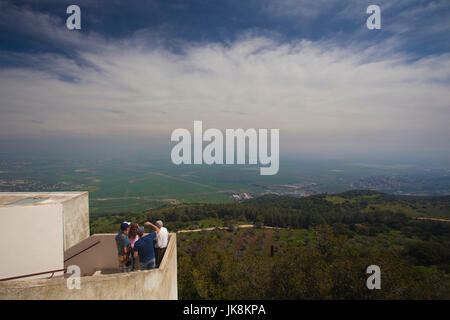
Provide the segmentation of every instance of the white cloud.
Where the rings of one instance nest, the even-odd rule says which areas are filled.
[[[222,128],[279,128],[283,148],[320,150],[335,148],[346,152],[370,149],[391,149],[420,150],[424,148],[449,149],[450,124],[450,54],[432,56],[413,62],[405,55],[393,52],[389,41],[363,49],[359,47],[342,47],[326,41],[313,42],[303,41],[287,43],[249,35],[234,43],[186,44],[182,53],[175,54],[161,46],[150,47],[145,33],[137,33],[132,39],[108,42],[97,35],[81,36],[75,33],[54,34],[48,28],[48,37],[71,44],[76,60],[53,54],[19,55],[33,65],[28,68],[15,67],[0,69],[0,134],[3,139],[31,136],[62,135],[128,136],[134,138],[169,140],[171,131],[180,127],[191,128],[194,120],[203,120],[204,126]],[[51,24],[45,18],[42,23]]]

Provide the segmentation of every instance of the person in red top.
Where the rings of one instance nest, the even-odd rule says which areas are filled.
[[[132,254],[132,250],[134,247],[135,242],[139,239],[137,232],[139,225],[136,223],[131,223],[130,226],[128,233],[128,237],[130,250],[131,256],[131,270],[134,271],[135,269],[136,258],[135,258],[133,252]]]

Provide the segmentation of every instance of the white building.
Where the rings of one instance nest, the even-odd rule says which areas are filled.
[[[89,237],[89,215],[88,192],[68,192],[38,193],[18,192],[16,193],[0,193],[0,225],[2,229],[0,233],[0,252],[2,259],[0,270],[0,279],[14,277],[48,271],[64,269],[64,251],[85,239]],[[28,278],[44,278],[50,275],[44,274]]]
[[[159,268],[151,270],[125,273],[118,273],[118,264],[117,251],[114,238],[116,234],[98,234],[90,235],[89,226],[89,213],[88,192],[64,192],[22,193],[0,193],[0,256],[0,299],[177,299],[177,277],[176,234],[170,234],[167,249]],[[79,289],[68,288],[67,278],[73,275],[67,273],[69,266],[79,266],[81,285]]]

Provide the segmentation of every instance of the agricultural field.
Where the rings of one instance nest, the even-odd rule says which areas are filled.
[[[126,157],[60,160],[55,159],[51,160],[30,158],[26,161],[14,159],[2,161],[0,165],[0,191],[89,191],[91,215],[137,213],[169,204],[192,203],[231,203],[268,194],[285,195],[295,197],[304,197],[327,192],[331,195],[327,199],[335,204],[347,201],[333,194],[353,189],[352,184],[362,178],[400,172],[414,174],[419,169],[403,171],[373,167],[365,167],[337,162],[296,160],[283,162],[278,174],[273,176],[260,176],[258,166],[227,165],[217,166],[198,165],[186,166],[174,166],[169,160],[130,156]],[[421,204],[417,203],[418,208],[408,207],[380,207],[381,203],[373,203],[367,210],[379,209],[402,210],[410,216],[422,216]],[[436,217],[444,217],[446,212],[440,212],[439,207],[435,207]]]

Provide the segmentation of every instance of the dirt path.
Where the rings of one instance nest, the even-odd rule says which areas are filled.
[[[171,198],[179,196],[200,195],[208,195],[222,193],[222,191],[214,191],[210,192],[203,192],[181,193],[175,193],[159,195],[151,196],[126,196],[118,197],[96,198],[92,198],[89,200],[98,201],[118,200],[131,199],[154,200],[158,200],[161,201],[168,198]]]
[[[437,218],[420,217],[419,217],[416,217],[412,219],[421,220],[426,220],[437,221],[446,222],[450,222],[450,220],[449,219]]]
[[[216,229],[225,230],[229,228],[227,227],[208,227],[210,228],[206,228],[187,230],[180,230],[176,232],[179,233],[184,233],[195,232],[208,231],[212,231]],[[238,225],[235,227],[240,228],[253,228],[256,226],[252,225]],[[260,228],[269,229],[283,229],[278,227],[263,226]]]
[[[179,233],[199,232],[203,231],[212,231],[216,229],[225,230],[229,228],[227,227],[210,227],[208,228],[204,228],[188,230],[180,230],[176,232]],[[435,218],[419,217],[415,217],[412,219],[421,220],[429,220],[433,221],[450,222],[450,220],[449,219]],[[256,226],[254,225],[238,225],[237,228],[253,228]],[[269,229],[284,229],[280,227],[263,226],[260,228]]]

